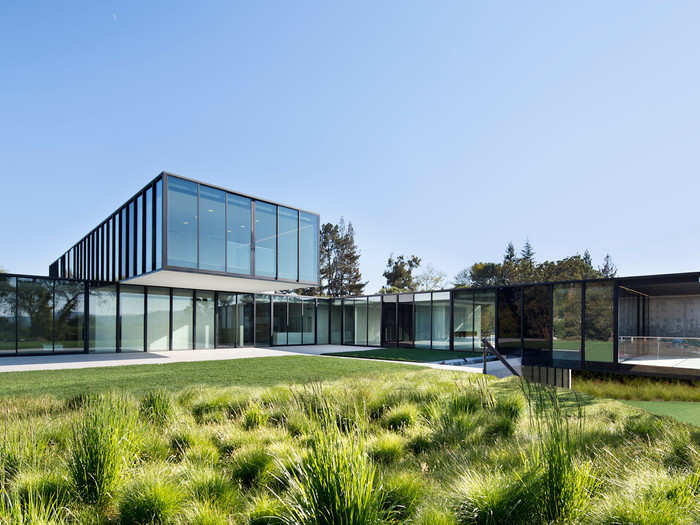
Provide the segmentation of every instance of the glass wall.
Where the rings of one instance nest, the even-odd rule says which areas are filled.
[[[18,314],[17,318],[18,328],[18,348],[19,352],[35,353],[40,352],[53,352],[53,281],[49,279],[33,278],[17,278],[18,294]]]
[[[584,355],[586,361],[607,362],[614,362],[614,349],[613,338],[614,334],[613,319],[614,287],[612,283],[602,282],[598,283],[585,283],[585,342]]]
[[[474,292],[474,350],[481,350],[483,344],[482,339],[487,339],[494,348],[496,343],[495,338],[495,311],[496,294],[495,290],[478,290]]]
[[[288,344],[293,345],[300,345],[302,341],[303,321],[302,300],[298,297],[289,297],[288,308]]]
[[[222,272],[226,271],[226,192],[201,185],[199,199],[200,218],[199,229],[199,269]]]
[[[279,250],[278,279],[294,280],[298,279],[298,232],[299,215],[299,211],[279,206],[278,211],[279,230],[278,245]]]
[[[0,274],[0,354],[12,354],[16,353],[17,341],[16,307],[17,294],[16,287],[16,278]]]
[[[425,293],[415,293],[415,348],[431,348],[431,341],[432,331],[431,292]]]
[[[353,299],[345,299],[343,303],[343,344],[350,345],[355,344],[355,320],[354,303]]]
[[[89,286],[89,351],[97,353],[108,352],[116,352],[117,346],[117,293],[115,284],[106,286],[98,287]]]
[[[230,348],[241,345],[239,342],[243,340],[242,327],[242,323],[239,324],[239,316],[237,302],[237,297],[235,293],[217,293],[217,300],[216,310],[217,320],[217,346]]]
[[[162,180],[157,180],[155,187],[156,194],[155,205],[155,270],[162,268],[162,221],[163,217],[162,198]]]
[[[343,313],[342,302],[341,300],[336,299],[332,301],[330,313],[331,314],[330,339],[331,344],[336,345],[342,344],[342,317]]]
[[[412,347],[414,343],[414,313],[413,294],[400,294],[398,301],[398,345],[404,347]]]
[[[194,313],[193,302],[193,290],[184,290],[174,289],[172,293],[172,350],[188,350],[193,348],[193,331]]]
[[[315,338],[316,318],[316,301],[312,298],[302,298],[303,306],[303,323],[302,344],[315,344],[316,340]]]
[[[276,277],[276,235],[276,206],[266,203],[255,201],[255,276]]]
[[[198,204],[197,199],[198,187],[196,183],[173,177],[168,177],[167,226],[168,230],[167,237],[168,265],[190,268],[197,268],[197,242],[198,220]]]
[[[367,310],[367,298],[356,298],[354,301],[355,309],[354,313],[355,325],[355,344],[365,346],[367,345],[368,326],[367,325],[368,321]]]
[[[582,283],[553,284],[553,360],[573,360],[577,361],[581,360],[582,308]]]
[[[382,346],[386,346],[393,347],[397,346],[397,329],[396,325],[397,303],[397,295],[387,295],[383,297],[382,312]]]
[[[145,308],[143,287],[127,285],[120,286],[119,301],[121,343],[120,347],[122,352],[131,351],[144,351],[144,316]]]
[[[255,328],[254,323],[254,298],[253,294],[238,294],[238,334],[242,336],[242,346],[250,347],[254,345]]]
[[[368,301],[368,345],[373,346],[381,346],[381,296],[369,296]]]
[[[474,292],[471,290],[454,290],[454,350],[471,351],[474,349],[474,337],[475,333],[474,320]]]
[[[145,194],[145,205],[146,235],[145,239],[146,243],[146,250],[145,254],[146,258],[146,267],[144,271],[149,272],[153,270],[154,261],[153,254],[154,256],[153,243],[153,222],[154,218],[153,201],[153,189],[149,188]]]
[[[551,350],[551,332],[550,327],[552,320],[552,307],[550,297],[550,287],[546,285],[539,286],[528,286],[523,288],[523,341],[525,350]]]
[[[319,277],[319,238],[320,232],[318,216],[307,212],[300,212],[300,244],[299,257],[300,261],[299,276],[300,281],[317,282]]]
[[[318,299],[317,310],[317,344],[324,345],[329,343],[329,334],[330,312],[330,301],[325,299]]]
[[[228,211],[227,240],[227,271],[233,273],[249,275],[251,270],[251,201],[247,198],[227,193]]]
[[[73,352],[83,350],[85,346],[85,286],[83,282],[77,281],[56,281],[54,295],[54,327],[55,335],[54,352],[67,351]]]
[[[170,292],[169,288],[164,288],[148,287],[147,292],[147,339],[149,351],[163,351],[169,349],[170,319]]]
[[[271,342],[270,338],[271,330],[271,308],[270,296],[259,294],[255,296],[255,346],[269,346]]]
[[[287,324],[288,316],[288,304],[286,296],[273,296],[273,344],[278,345],[286,345],[288,341],[288,328]]]
[[[522,345],[521,338],[521,320],[522,288],[502,288],[498,290],[498,317],[499,321],[497,342],[499,350],[503,353],[520,353]]]
[[[196,313],[195,322],[196,329],[195,340],[195,348],[214,348],[214,318],[215,314],[214,297],[214,292],[206,292],[198,291],[195,296],[195,309]]]
[[[432,295],[432,348],[445,350],[450,348],[450,292],[434,292]]]

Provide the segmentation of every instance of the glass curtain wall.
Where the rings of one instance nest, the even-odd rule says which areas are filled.
[[[242,326],[238,321],[239,313],[238,315],[237,295],[234,293],[218,293],[216,298],[217,332],[217,347],[231,348],[239,346],[239,341],[243,341]]]
[[[432,327],[432,313],[431,302],[432,294],[429,292],[425,293],[415,293],[415,348],[431,349]]]
[[[55,335],[54,352],[67,351],[73,352],[83,350],[85,346],[85,283],[78,281],[59,281],[55,281],[54,302],[54,327]]]
[[[343,312],[342,305],[342,301],[338,299],[334,299],[331,304],[330,311],[331,316],[330,327],[330,342],[334,345],[340,345],[343,343],[342,336],[342,318]]]
[[[398,343],[400,347],[413,347],[414,343],[414,309],[413,294],[400,294],[398,301]]]
[[[474,337],[475,333],[474,320],[474,292],[471,290],[454,290],[454,350],[467,351],[472,351],[474,348]]]
[[[143,287],[127,285],[120,286],[119,299],[120,325],[121,343],[120,347],[122,352],[131,351],[144,351],[144,315],[145,311],[144,292]]]
[[[17,345],[17,324],[16,320],[17,306],[17,299],[16,278],[0,274],[0,354],[12,354],[16,353]]]
[[[196,316],[195,320],[196,332],[195,336],[196,342],[195,349],[209,349],[214,348],[215,328],[214,330],[215,312],[214,292],[206,291],[197,291],[195,297],[195,306]]]
[[[277,227],[276,223],[277,215],[276,206],[266,203],[255,201],[255,276],[276,278],[277,233]]]
[[[115,285],[108,285],[99,287],[90,286],[89,291],[89,351],[95,353],[115,352],[117,348],[117,289]]]
[[[198,221],[198,184],[174,177],[168,177],[168,193],[167,197],[168,201],[167,236],[168,265],[189,268],[197,268],[197,259],[198,245],[197,241]]]
[[[553,348],[552,356],[553,360],[574,361],[581,361],[582,308],[582,283],[563,283],[553,285]]]
[[[17,278],[18,296],[18,313],[17,317],[18,339],[18,352],[35,353],[53,352],[53,281],[48,279],[34,278]]]
[[[271,342],[271,305],[270,296],[259,294],[255,296],[255,346],[269,346]]]
[[[227,238],[227,272],[247,275],[251,274],[251,200],[247,198],[227,193],[228,213]]]
[[[155,269],[157,270],[162,267],[162,255],[163,251],[162,240],[162,225],[163,215],[162,192],[162,180],[158,180],[155,185],[155,211],[154,209],[155,217]]]
[[[354,335],[355,344],[365,346],[367,345],[368,331],[368,319],[367,306],[368,308],[367,298],[355,298],[354,303],[355,309],[354,313],[355,325],[355,337]]]
[[[147,343],[149,351],[164,351],[169,349],[170,321],[170,288],[147,287]]]
[[[539,285],[537,286],[528,286],[523,288],[523,336],[524,350],[551,350],[551,342],[552,305],[550,295],[551,287],[546,285]]]
[[[253,294],[238,294],[238,333],[241,337],[237,340],[242,342],[242,346],[246,346],[250,347],[254,345],[255,327],[254,321],[255,317],[254,312],[254,298]]]
[[[343,300],[343,344],[347,345],[351,345],[355,344],[354,334],[355,322],[354,300],[351,298]]]
[[[174,289],[172,293],[172,350],[191,350],[193,347],[194,299],[192,290],[184,289]]]
[[[495,312],[496,292],[493,290],[476,290],[474,294],[474,350],[481,350],[483,345],[482,340],[487,339],[491,345],[495,347]]]
[[[279,230],[278,243],[279,254],[278,269],[278,279],[298,280],[298,267],[299,215],[298,211],[280,206],[278,209],[278,225]]]
[[[499,320],[497,341],[499,350],[503,353],[510,354],[516,354],[521,352],[522,344],[521,335],[522,317],[521,313],[522,301],[522,288],[502,288],[498,290],[498,318]]]
[[[316,322],[316,300],[312,298],[303,298],[303,323],[302,344],[315,344],[316,340],[315,336]]]
[[[278,345],[286,345],[288,342],[288,301],[286,296],[273,296],[273,344]]]
[[[330,319],[330,301],[325,299],[318,299],[317,310],[317,344],[324,345],[329,343]]]
[[[320,233],[319,220],[319,216],[306,212],[300,212],[300,228],[299,237],[300,241],[299,252],[299,281],[317,282],[319,275],[319,237]]]
[[[614,344],[613,340],[614,334],[613,322],[614,284],[606,282],[598,283],[585,283],[585,340],[584,355],[586,361],[603,362],[611,363],[614,359]]]
[[[288,310],[289,317],[288,318],[288,345],[298,345],[302,344],[302,340],[303,322],[302,318],[303,314],[302,309],[302,301],[300,297],[289,297]]]
[[[435,349],[448,350],[450,346],[450,292],[434,292],[432,295],[432,348]]]
[[[397,313],[397,295],[387,295],[383,297],[382,312],[382,346],[396,347],[398,343],[397,338],[397,321],[396,317]]]
[[[222,272],[226,271],[226,192],[201,185],[199,189],[199,269]]]
[[[367,344],[370,346],[381,346],[381,321],[382,311],[381,296],[370,296],[368,299],[368,339]]]

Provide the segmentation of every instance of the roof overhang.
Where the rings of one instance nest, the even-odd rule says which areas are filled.
[[[160,270],[129,279],[120,281],[124,284],[193,289],[202,290],[237,292],[267,292],[298,289],[309,286],[304,284],[259,279],[217,275],[203,273],[168,270]]]

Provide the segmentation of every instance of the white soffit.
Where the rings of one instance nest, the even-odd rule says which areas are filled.
[[[204,290],[239,292],[266,292],[286,290],[301,288],[306,285],[295,284],[273,281],[206,274],[166,270],[161,270],[122,281],[123,284],[128,284]]]

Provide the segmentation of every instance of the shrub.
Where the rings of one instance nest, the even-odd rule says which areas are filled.
[[[243,425],[246,430],[251,430],[266,425],[269,418],[269,415],[265,412],[261,406],[257,404],[254,404],[249,406],[245,412]]]
[[[14,483],[14,490],[18,502],[24,506],[28,505],[32,501],[44,504],[54,504],[58,507],[62,507],[70,500],[71,494],[71,485],[69,480],[65,477],[56,472],[47,472],[30,471],[20,473]]]
[[[404,453],[406,439],[397,434],[386,432],[375,437],[370,447],[370,453],[372,458],[377,461],[384,464],[391,464],[399,461]]]
[[[387,514],[389,520],[395,523],[405,523],[415,514],[420,497],[423,492],[423,484],[419,481],[414,473],[406,472],[393,474],[387,477],[383,480],[384,499],[383,506]]]
[[[418,410],[416,406],[412,404],[404,403],[393,408],[383,416],[382,421],[383,426],[391,430],[400,430],[413,424],[418,416]]]
[[[174,412],[173,402],[169,393],[163,389],[148,392],[142,399],[139,406],[139,410],[142,417],[149,422],[161,426],[166,424],[172,416]]]
[[[286,470],[289,489],[287,497],[283,499],[284,506],[281,518],[285,524],[304,525],[336,524],[353,525],[379,525],[384,517],[383,504],[383,492],[379,490],[377,472],[366,451],[365,439],[361,433],[354,431],[351,436],[344,436],[336,424],[336,414],[331,409],[320,417],[321,428],[314,434],[307,457],[299,460],[299,468]]]
[[[180,491],[161,476],[155,475],[150,475],[132,483],[126,488],[118,505],[121,523],[126,524],[140,525],[163,524],[171,523],[173,519],[179,511],[181,506],[181,500]]]
[[[272,458],[263,447],[257,446],[241,450],[232,457],[230,472],[232,477],[240,482],[243,486],[248,487],[268,481],[268,476],[273,462]]]
[[[68,461],[69,474],[80,497],[89,502],[96,502],[108,497],[118,478],[123,467],[130,461],[133,444],[134,416],[126,398],[114,395],[108,395],[97,398],[89,403],[84,413],[73,426],[73,436]]]

